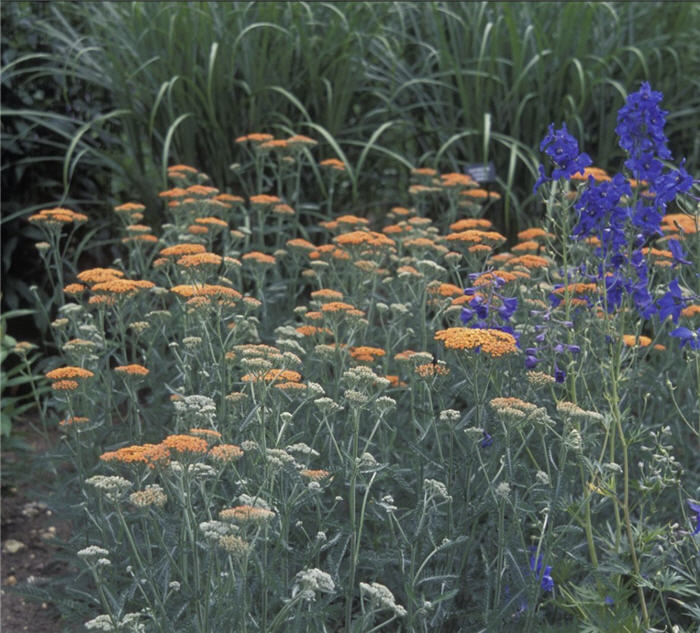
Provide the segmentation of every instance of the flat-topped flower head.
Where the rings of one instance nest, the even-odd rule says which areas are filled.
[[[346,168],[345,163],[340,160],[336,158],[331,158],[323,160],[319,163],[320,166],[328,169],[334,172],[345,172]]]
[[[435,340],[443,341],[447,349],[462,350],[469,350],[483,353],[491,357],[500,357],[518,352],[516,338],[508,332],[487,328],[466,328],[455,327],[437,331],[434,336]]]
[[[27,221],[46,227],[59,227],[65,224],[80,223],[87,221],[88,217],[83,214],[75,212],[69,209],[57,207],[58,208],[45,209],[40,211],[36,214],[30,216]]]
[[[118,366],[114,368],[114,371],[120,374],[125,376],[138,377],[144,377],[150,373],[147,368],[139,364],[129,364],[131,365]]]
[[[170,460],[170,451],[164,444],[144,444],[142,445],[133,445],[121,448],[115,451],[109,451],[104,453],[100,456],[100,460],[109,463],[138,464],[143,464],[152,469],[167,464]]]
[[[231,444],[220,444],[210,449],[208,454],[212,459],[220,464],[224,464],[235,461],[241,458],[245,454],[239,446]]]
[[[173,453],[194,453],[203,454],[207,453],[209,449],[207,441],[201,438],[188,435],[177,434],[168,436],[160,443]]]
[[[265,508],[247,505],[241,505],[231,508],[224,509],[219,512],[219,518],[224,521],[228,521],[240,524],[252,524],[257,525],[265,523],[274,518],[275,512]]]
[[[220,266],[222,262],[222,257],[218,254],[207,252],[202,252],[194,254],[182,256],[176,261],[177,265],[187,268],[214,267]]]
[[[91,268],[78,273],[77,278],[84,283],[91,285],[108,281],[114,279],[124,278],[125,274],[123,271],[111,268]]]
[[[91,371],[80,367],[70,366],[66,366],[49,371],[45,375],[48,380],[80,380],[90,378],[95,374]]]

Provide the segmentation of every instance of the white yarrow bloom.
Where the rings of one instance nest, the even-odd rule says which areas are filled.
[[[369,583],[360,582],[361,593],[370,597],[374,607],[380,609],[388,609],[394,611],[395,615],[399,617],[404,617],[407,613],[406,609],[402,606],[397,604],[391,591],[385,586],[377,582]]]
[[[292,591],[292,597],[295,597],[300,591],[304,600],[313,601],[316,597],[316,592],[325,593],[333,593],[335,590],[335,585],[330,575],[317,568],[303,570],[297,573]]]

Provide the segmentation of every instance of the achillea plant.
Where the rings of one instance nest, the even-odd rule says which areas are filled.
[[[255,133],[236,139],[257,192],[220,192],[195,168],[176,164],[167,171],[175,187],[160,194],[169,219],[154,245],[123,243],[125,256],[108,268],[84,270],[59,287],[68,298],[52,328],[63,356],[45,376],[54,384],[44,410],[62,429],[64,454],[78,473],[64,488],[82,503],[71,546],[87,572],[80,577],[83,623],[90,629],[160,631],[400,631],[562,630],[576,621],[593,631],[692,627],[697,583],[697,475],[690,446],[697,441],[695,386],[700,376],[697,281],[689,269],[699,256],[696,209],[684,169],[668,167],[657,96],[645,86],[619,115],[630,174],[609,175],[592,165],[565,128],[549,130],[542,147],[555,163],[551,176],[544,167],[538,188],[547,193],[546,222],[521,231],[511,244],[484,215],[495,196],[466,175],[421,167],[413,171],[405,203],[369,217],[335,211],[332,188],[350,175],[344,162],[320,161],[319,176],[328,179],[327,217],[312,228],[300,220],[299,170],[310,169],[314,139]],[[142,206],[133,201],[116,207],[133,234],[154,235],[137,227]]]

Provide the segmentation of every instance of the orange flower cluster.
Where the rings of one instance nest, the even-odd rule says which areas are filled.
[[[149,374],[149,370],[145,367],[141,365],[137,364],[129,364],[131,365],[119,366],[115,367],[113,370],[122,374],[133,376],[145,376]]]
[[[369,346],[356,346],[350,348],[350,354],[352,358],[358,361],[371,363],[386,354],[385,349]]]
[[[623,335],[622,339],[625,345],[629,347],[646,347],[651,344],[651,340],[648,336],[640,335]]]
[[[390,386],[398,388],[399,387],[406,387],[407,385],[405,382],[401,381],[398,375],[386,375],[385,378],[390,381]]]
[[[524,242],[531,240],[545,239],[554,237],[554,235],[548,232],[541,228],[537,227],[533,227],[519,232],[517,236],[519,241]]]
[[[258,206],[269,206],[281,203],[281,199],[277,196],[264,194],[258,194],[250,197],[250,201],[251,205]]]
[[[553,290],[553,294],[560,295],[571,294],[569,295],[595,293],[599,290],[595,283],[574,283]]]
[[[458,232],[477,229],[478,230],[486,230],[491,229],[493,225],[490,221],[484,218],[465,218],[452,223],[449,228],[454,232]]]
[[[242,255],[241,259],[245,261],[250,261],[258,264],[267,265],[274,265],[276,261],[274,256],[257,251],[252,251]]]
[[[662,219],[661,228],[667,235],[676,234],[696,234],[700,225],[700,216],[681,213],[666,214]]]
[[[436,332],[434,339],[444,342],[446,348],[460,350],[478,350],[491,357],[500,357],[505,355],[517,353],[517,343],[515,337],[509,333],[487,328],[474,328],[454,327]]]
[[[119,278],[123,278],[125,273],[117,269],[107,268],[92,268],[81,272],[76,276],[79,280],[90,285],[104,282]]]
[[[320,469],[314,470],[308,469],[304,469],[298,472],[302,478],[312,481],[318,482],[328,478],[331,474],[330,472],[325,470]]]
[[[507,266],[510,268],[520,266],[530,269],[543,268],[547,268],[549,265],[549,260],[542,256],[530,254],[525,254],[517,257],[512,257],[507,260]]]
[[[201,244],[189,243],[183,243],[164,248],[158,252],[161,257],[181,257],[181,256],[198,254],[206,252],[206,248]]]
[[[58,208],[45,209],[36,214],[29,216],[28,221],[38,224],[48,226],[59,226],[63,224],[80,223],[87,221],[88,217],[83,214],[75,212],[69,209],[57,207]]]
[[[681,316],[688,318],[692,318],[696,316],[700,315],[700,304],[691,304],[681,310]]]
[[[134,295],[141,291],[155,287],[155,283],[145,280],[134,280],[114,278],[91,286],[92,291],[98,293],[105,293],[111,295],[116,295],[129,296]]]
[[[506,283],[516,280],[519,277],[523,276],[523,273],[517,275],[508,271],[498,270],[493,270],[479,276],[473,283],[474,287],[486,286],[494,284],[497,277],[501,279]]]
[[[222,436],[219,432],[212,429],[194,428],[190,428],[189,433],[196,436],[203,437],[208,440],[213,441],[220,440]]]
[[[302,377],[300,373],[292,370],[278,369],[270,369],[261,375],[255,374],[246,374],[240,379],[244,382],[257,382],[261,381],[268,382],[293,382],[298,383],[301,381]]]
[[[339,248],[332,244],[326,244],[316,247],[314,251],[309,252],[309,259],[314,260],[320,259],[325,255],[324,259],[328,259],[329,256],[335,259],[342,260],[347,260],[351,259],[350,255],[345,251],[343,249]]]
[[[321,313],[343,313],[352,316],[364,316],[364,312],[354,307],[353,305],[338,301],[332,301],[321,305]]]
[[[63,289],[63,292],[68,295],[75,296],[80,294],[86,290],[86,286],[78,283],[67,284]]]
[[[226,463],[237,460],[242,457],[244,453],[239,446],[230,444],[221,444],[211,448],[209,451],[209,456],[216,461],[220,463]]]
[[[264,523],[274,518],[275,514],[274,512],[265,508],[247,505],[243,505],[230,508],[224,509],[219,512],[219,518],[225,521],[230,521],[242,524],[259,524]]]
[[[591,176],[596,182],[611,181],[611,178],[604,169],[592,166],[586,168],[584,168],[583,172],[578,172],[570,176],[570,180],[577,180],[587,182]]]
[[[464,295],[464,289],[461,288],[453,284],[447,283],[441,283],[434,288],[432,287],[428,289],[429,294],[438,295],[445,297],[455,297]]]
[[[114,207],[115,212],[124,214],[129,215],[137,214],[143,212],[146,208],[144,204],[132,202],[128,202]]]
[[[342,172],[346,172],[346,167],[344,163],[340,160],[336,158],[331,158],[323,160],[319,164],[320,166],[328,168],[333,171]]]
[[[241,144],[248,142],[255,144],[260,144],[274,139],[273,135],[265,133],[250,133],[250,134],[236,138],[234,142]]]
[[[304,239],[300,238],[294,238],[287,241],[286,244],[289,248],[295,249],[299,249],[307,252],[315,250],[316,246],[310,242]]]
[[[440,184],[445,187],[450,188],[456,188],[473,187],[478,186],[476,182],[470,175],[459,173],[449,173],[440,175]]]
[[[59,422],[59,427],[63,428],[67,428],[79,426],[89,423],[90,421],[89,417],[75,416],[71,416]]]
[[[177,264],[186,268],[192,268],[206,266],[220,266],[223,260],[221,256],[217,254],[208,252],[203,252],[194,254],[181,256],[176,262]]]
[[[196,285],[192,284],[190,285],[179,285],[169,289],[174,293],[184,298],[190,299],[193,298],[205,298],[218,300],[221,305],[233,305],[242,298],[241,293],[233,289],[226,286],[211,284]]]
[[[430,378],[448,375],[451,371],[447,366],[436,363],[426,363],[415,366],[415,371],[420,377],[425,379]]]
[[[113,451],[105,452],[100,456],[100,460],[109,463],[115,462],[127,464],[143,464],[152,469],[164,465],[170,461],[170,452],[167,446],[160,444],[145,444],[141,445],[132,445]]]
[[[216,217],[198,217],[193,221],[197,224],[209,227],[220,228],[228,228],[228,224],[227,222]]]
[[[333,333],[330,329],[322,327],[318,327],[311,325],[303,325],[296,328],[296,332],[304,336],[326,335],[330,335]]]
[[[81,380],[93,377],[94,373],[91,371],[80,367],[72,366],[65,366],[67,367],[58,368],[50,371],[45,374],[46,378],[53,381],[60,380]]]
[[[368,246],[380,248],[395,247],[395,242],[383,234],[372,231],[354,231],[336,236],[333,241],[342,246]]]
[[[208,452],[208,445],[207,441],[201,438],[188,435],[177,434],[167,436],[160,444],[173,452],[180,454],[193,453],[197,453],[204,454]]]
[[[467,229],[467,230],[449,234],[444,238],[449,242],[456,242],[468,244],[483,244],[496,246],[501,244],[506,241],[506,237],[494,231],[484,231],[476,229]]]
[[[325,288],[311,292],[311,298],[321,301],[339,301],[343,299],[344,295],[340,292],[335,290]]]

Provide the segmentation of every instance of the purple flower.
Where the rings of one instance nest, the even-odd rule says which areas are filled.
[[[544,567],[544,571],[542,573],[543,559],[543,555],[539,555],[536,560],[534,552],[530,560],[530,569],[534,572],[541,578],[540,582],[542,589],[546,592],[552,592],[555,584],[551,575],[552,567],[548,565]]]
[[[667,111],[662,110],[659,105],[663,98],[663,93],[656,91],[652,91],[649,82],[643,82],[639,91],[629,95],[624,106],[618,111],[616,131],[619,138],[619,146],[628,153],[630,157],[625,164],[634,173],[636,178],[649,180],[653,179],[653,171],[662,165],[655,159],[654,155],[661,159],[671,160],[672,156],[667,146],[668,140],[663,131]]]
[[[694,332],[686,327],[679,327],[670,333],[669,335],[680,339],[680,347],[684,347],[687,343],[692,350],[700,350],[700,328]]]
[[[692,534],[693,535],[700,533],[700,504],[695,503],[687,499],[688,506],[689,505],[692,512],[696,513],[695,519],[697,523],[696,527]]]
[[[481,444],[479,444],[481,448],[485,448],[489,447],[493,444],[494,440],[490,434],[483,430],[482,431],[483,438],[480,443]]]
[[[667,243],[673,257],[674,263],[673,265],[674,267],[679,264],[690,265],[691,263],[689,260],[685,259],[685,254],[681,245],[679,241],[675,239],[670,239]]]
[[[662,322],[670,315],[674,323],[677,323],[681,312],[686,303],[681,292],[677,279],[673,279],[669,284],[669,289],[657,302],[659,318]]]
[[[556,382],[558,383],[562,383],[565,381],[566,377],[566,373],[563,369],[559,368],[557,364],[555,362],[554,369],[554,377]]]
[[[539,177],[534,188],[535,193],[544,181],[562,178],[569,179],[572,175],[581,172],[593,162],[586,153],[580,153],[577,140],[569,134],[565,122],[559,130],[554,130],[553,122],[548,129],[548,133],[541,142],[540,149],[550,157],[556,166],[552,172],[551,177],[547,177],[543,166],[539,166]]]

